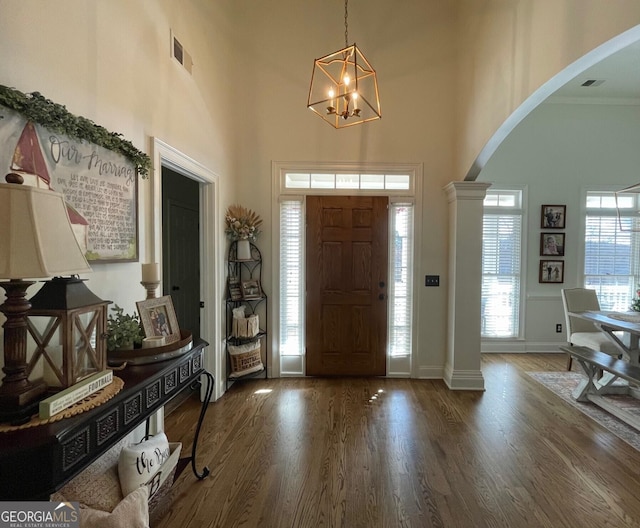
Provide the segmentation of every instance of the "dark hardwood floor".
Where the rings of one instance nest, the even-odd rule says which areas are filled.
[[[442,381],[393,379],[276,379],[238,383],[208,410],[198,446],[198,466],[208,465],[212,475],[199,482],[188,468],[175,483],[173,506],[158,525],[162,528],[237,527],[366,527],[511,527],[568,527],[573,528],[640,527],[640,453],[530,378],[526,371],[565,370],[566,358],[563,354],[484,355],[485,392],[450,392]],[[189,453],[200,403],[192,398],[166,418],[166,430],[171,441],[183,441],[183,448]]]

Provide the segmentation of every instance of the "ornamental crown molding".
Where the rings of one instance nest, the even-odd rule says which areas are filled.
[[[493,184],[485,182],[455,181],[456,182],[451,182],[444,187],[444,189],[450,202],[458,200],[484,200],[486,194],[486,190]]]

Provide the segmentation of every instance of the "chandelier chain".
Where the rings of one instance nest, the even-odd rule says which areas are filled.
[[[345,48],[349,46],[348,39],[348,0],[345,0],[345,12],[344,16],[345,26]]]

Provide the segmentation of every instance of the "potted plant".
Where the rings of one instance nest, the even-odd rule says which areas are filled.
[[[113,351],[117,349],[133,349],[135,345],[140,345],[144,336],[138,314],[131,315],[124,313],[124,309],[115,304],[112,309],[115,313],[115,315],[109,313],[107,321],[107,347],[108,351]]]

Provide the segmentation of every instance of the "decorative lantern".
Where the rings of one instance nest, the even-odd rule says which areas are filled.
[[[6,176],[6,184],[0,183],[0,268],[1,287],[6,291],[6,300],[0,307],[7,320],[3,323],[4,363],[2,370],[5,374],[0,385],[0,421],[18,423],[25,421],[37,410],[39,401],[48,388],[40,378],[28,379],[27,338],[28,332],[27,315],[31,306],[26,297],[26,291],[33,283],[32,279],[91,272],[90,267],[73,233],[68,214],[68,209],[61,194],[48,190],[22,184],[25,179],[20,175],[11,173]]]
[[[28,330],[37,345],[30,359],[27,371],[31,373],[42,359],[43,379],[51,389],[64,389],[91,375],[107,368],[106,339],[107,306],[111,301],[103,301],[89,290],[82,279],[75,277],[56,277],[46,282],[39,292],[30,300],[32,307],[28,315]]]

